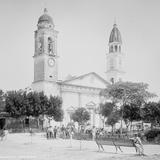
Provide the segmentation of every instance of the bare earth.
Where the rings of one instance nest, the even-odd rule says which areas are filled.
[[[160,145],[146,145],[145,144],[144,149],[146,156],[138,156],[135,154],[135,150],[134,148],[126,147],[122,147],[123,153],[119,152],[116,155],[114,146],[106,146],[104,147],[105,151],[103,152],[98,152],[98,149],[94,141],[82,141],[74,140],[73,139],[72,144],[70,140],[57,139],[55,140],[47,140],[43,134],[36,134],[32,136],[31,137],[28,133],[24,134],[18,133],[20,134],[10,134],[8,135],[6,140],[0,141],[0,160],[34,160],[114,160],[121,160],[119,159],[128,160],[159,160],[160,158]]]

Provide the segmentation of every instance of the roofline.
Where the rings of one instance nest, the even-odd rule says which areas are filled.
[[[102,90],[106,88],[100,88],[94,87],[84,86],[80,85],[70,84],[58,82],[56,82],[60,85],[73,86],[78,87],[90,89]]]
[[[71,79],[62,81],[61,83],[64,83],[72,81],[78,79],[80,79],[90,74],[94,74],[95,75],[104,82],[104,83],[109,84],[108,82],[96,73],[94,72],[89,72],[89,73],[76,77]]]

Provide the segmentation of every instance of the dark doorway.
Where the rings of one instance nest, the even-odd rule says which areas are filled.
[[[0,130],[4,129],[5,125],[5,118],[0,118]]]
[[[27,127],[28,129],[29,125],[29,118],[26,118],[25,121],[25,127]]]

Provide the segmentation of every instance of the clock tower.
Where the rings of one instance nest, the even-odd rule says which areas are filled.
[[[58,91],[57,78],[58,80],[58,70],[57,57],[58,59],[57,52],[57,36],[58,32],[54,29],[55,26],[51,17],[48,15],[47,10],[45,7],[43,15],[38,19],[37,29],[35,32],[35,52],[33,57],[34,59],[34,82],[32,83],[32,87],[34,91],[41,92],[39,91],[44,91],[45,94],[54,96],[59,94]]]
[[[121,51],[122,43],[121,35],[119,29],[118,29],[116,24],[114,24],[109,39],[109,52],[106,54],[107,58],[107,68],[106,73],[107,77],[107,81],[111,83],[114,83],[122,80],[125,72],[124,73],[123,67],[124,69],[124,53]]]

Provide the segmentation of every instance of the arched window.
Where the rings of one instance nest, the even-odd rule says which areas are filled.
[[[115,49],[115,51],[116,53],[118,48],[116,44]]]
[[[121,52],[121,46],[119,46],[119,52]]]
[[[37,46],[37,50],[40,55],[42,52],[43,43],[43,39],[40,37],[39,39],[38,37]]]
[[[113,52],[113,46],[110,47],[110,52]]]
[[[49,54],[53,54],[53,42],[51,38],[52,37],[48,37],[48,52]]]
[[[110,80],[113,85],[114,83],[114,79],[113,76]]]

